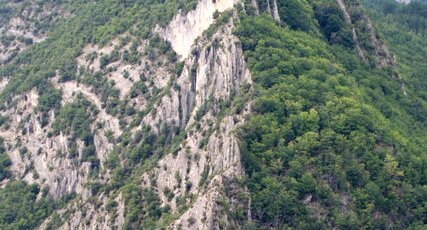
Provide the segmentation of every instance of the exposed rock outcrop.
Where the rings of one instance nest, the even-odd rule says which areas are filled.
[[[237,140],[232,131],[244,120],[242,115],[228,115],[223,118],[216,117],[220,112],[220,102],[228,100],[239,91],[244,82],[251,83],[250,74],[246,67],[239,41],[232,33],[234,23],[230,22],[221,28],[210,40],[202,39],[193,47],[191,56],[186,60],[186,67],[181,75],[177,80],[180,90],[171,92],[162,99],[162,103],[156,110],[156,116],[147,116],[143,122],[153,127],[160,127],[159,123],[163,122],[179,124],[188,134],[176,156],[170,154],[160,161],[154,172],[159,192],[171,188],[175,198],[186,196],[188,192],[196,196],[190,208],[173,223],[174,228],[182,227],[192,229],[210,229],[218,227],[217,218],[215,211],[217,207],[216,201],[224,196],[224,187],[223,180],[241,177],[243,173],[240,161],[240,154]],[[169,200],[164,194],[160,194],[162,202],[176,208],[176,199]],[[176,184],[176,175],[180,175],[183,179],[180,184]],[[207,109],[202,117],[196,118],[201,109]],[[187,183],[193,185],[189,190],[184,189]],[[188,224],[188,218],[194,218],[194,223]],[[206,185],[202,186],[201,181],[206,180]],[[205,107],[208,102],[210,104],[209,109]]]
[[[361,60],[365,63],[369,62],[368,61],[361,47],[356,30],[353,25],[352,28],[352,37],[355,44],[355,47],[357,54]],[[343,13],[345,21],[347,24],[352,25],[353,23],[349,13],[348,12],[345,4],[343,0],[337,0],[337,2],[340,8]]]
[[[406,95],[405,86],[401,79],[399,72],[397,70],[395,58],[388,48],[380,38],[371,21],[363,10],[358,0],[348,1],[350,0],[336,0],[344,16],[345,22],[351,26],[352,30],[352,35],[355,46],[356,52],[361,60],[365,63],[370,64],[378,68],[389,67],[393,68],[393,73],[391,77],[401,81],[401,89],[405,96]],[[359,39],[362,32],[364,36],[364,40],[363,42]]]
[[[5,141],[7,148],[8,154],[12,162],[11,170],[16,178],[21,178],[30,183],[37,183],[47,188],[50,194],[54,197],[58,197],[71,192],[76,192],[84,196],[87,195],[87,190],[83,187],[89,173],[90,167],[90,163],[80,163],[72,159],[66,157],[68,150],[68,142],[67,137],[62,134],[51,138],[48,133],[52,123],[44,126],[40,122],[36,111],[38,96],[36,89],[28,93],[14,98],[17,103],[16,107],[10,109],[2,114],[9,117],[8,127],[0,130],[0,135]],[[49,114],[54,120],[54,113]]]
[[[336,0],[343,13],[345,20],[347,24],[351,25],[353,38],[356,46],[356,51],[361,60],[366,63],[370,63],[369,56],[370,56],[375,60],[372,60],[373,64],[378,67],[395,66],[395,62],[394,58],[389,51],[382,41],[378,38],[378,34],[375,30],[371,21],[362,10],[362,8],[359,1],[350,1],[349,0],[350,4],[343,0]],[[361,33],[365,34],[368,40],[361,42],[359,38]]]
[[[167,40],[171,42],[172,46],[177,54],[183,59],[187,58],[190,53],[192,45],[193,45],[196,38],[200,37],[205,30],[214,22],[214,13],[217,12],[221,13],[232,8],[239,0],[200,0],[196,8],[185,15],[180,11],[173,19],[167,28],[163,29],[158,28],[158,32]]]
[[[219,27],[217,32],[210,37],[204,37],[203,32],[211,23],[196,21],[188,24],[189,19],[200,19],[208,14],[229,9],[233,6],[230,2],[220,1],[214,2],[202,0],[196,9],[184,16],[180,14],[164,29],[157,28],[165,38],[169,40],[177,53],[184,57],[184,67],[180,76],[176,77],[160,72],[151,76],[168,84],[157,84],[163,93],[154,105],[150,113],[143,117],[142,124],[131,132],[135,133],[143,127],[151,127],[152,132],[162,134],[164,126],[177,127],[187,135],[179,144],[179,150],[175,153],[167,152],[165,156],[157,162],[157,167],[147,171],[142,180],[141,189],[154,187],[163,207],[170,205],[174,218],[169,228],[208,229],[219,228],[220,223],[235,224],[232,218],[219,213],[224,209],[219,202],[235,203],[227,189],[233,181],[243,176],[238,142],[233,131],[244,122],[244,116],[250,111],[247,106],[240,114],[226,113],[221,104],[230,103],[239,92],[244,84],[251,83],[251,77],[244,60],[243,53],[239,39],[233,35],[234,23],[233,18],[227,23]],[[58,213],[63,217],[68,216],[59,229],[92,229],[100,225],[104,229],[110,229],[115,226],[120,228],[126,212],[126,207],[118,195],[101,194],[96,199],[102,206],[96,210],[91,202],[87,202],[85,198],[74,201]],[[116,118],[104,112],[98,97],[86,86],[72,82],[61,83],[55,82],[56,87],[63,89],[64,101],[69,101],[77,92],[81,93],[101,111],[96,119],[103,119],[109,128],[115,131],[115,135],[120,135],[121,131]],[[97,64],[98,60],[87,62],[85,56],[93,52],[99,52],[96,47],[88,46],[82,56],[77,59],[78,65],[92,71],[103,71]],[[101,161],[101,167],[112,146],[102,141],[97,146],[98,157]],[[117,216],[112,220],[109,213],[104,210],[108,199],[117,199]],[[130,78],[138,72],[145,72],[147,68],[140,68],[138,64],[128,67],[139,69],[136,73],[130,72]],[[95,143],[105,137],[105,133],[101,131],[95,135]],[[144,101],[139,104],[141,110],[147,109],[148,103]],[[102,48],[104,54],[110,54],[114,48]],[[116,66],[120,69],[121,63],[111,63],[108,67]],[[102,177],[108,182],[108,169]],[[139,63],[150,63],[144,56]],[[171,191],[173,198],[165,194],[166,189]],[[188,41],[188,37],[197,39],[197,43]],[[180,32],[184,30],[188,32],[184,37]],[[183,211],[182,198],[187,208]],[[186,49],[181,47],[184,38]],[[49,218],[42,227],[48,225]],[[79,209],[85,210],[84,216]],[[117,87],[122,91],[128,89]]]
[[[278,7],[277,0],[271,0],[272,4],[272,8],[271,13],[272,11],[272,17],[278,22],[282,21],[281,20]]]
[[[396,0],[397,2],[405,4],[408,4],[412,1],[410,0]]]
[[[278,0],[252,0],[251,3],[255,11],[255,14],[258,15],[260,14],[260,11],[264,12],[273,17],[273,19],[280,23],[281,22],[281,18],[279,12],[279,7],[277,1]],[[265,6],[266,5],[265,9],[260,9],[258,2],[259,1],[264,2]]]

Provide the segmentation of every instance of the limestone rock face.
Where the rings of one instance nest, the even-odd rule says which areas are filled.
[[[254,8],[255,12],[255,14],[259,15],[261,10],[263,12],[264,12],[273,17],[276,21],[280,23],[281,22],[281,18],[279,12],[279,7],[277,1],[278,0],[251,0],[252,7]],[[264,3],[266,7],[265,9],[260,9],[258,2],[264,2]]]
[[[412,1],[410,0],[396,0],[397,2],[405,4],[408,4]]]
[[[234,4],[240,0],[201,0],[195,9],[184,15],[180,12],[176,15],[167,28],[158,30],[166,40],[170,41],[176,53],[183,59],[187,58],[191,50],[191,48],[194,43],[195,39],[202,35],[202,34],[214,21],[214,13],[217,12],[221,13],[232,8]]]
[[[43,127],[40,122],[36,108],[38,96],[36,89],[25,94],[15,97],[13,101],[17,101],[16,107],[2,113],[3,116],[9,117],[9,123],[7,129],[0,130],[0,135],[4,140],[7,150],[12,163],[11,169],[15,177],[20,178],[30,183],[38,183],[47,189],[55,199],[67,193],[76,192],[86,196],[88,191],[82,186],[89,172],[89,165],[86,163],[78,163],[71,159],[65,158],[68,144],[67,139],[63,134],[53,137],[49,137],[47,130],[51,128],[51,123]],[[53,112],[50,117],[54,117]]]
[[[218,227],[218,218],[215,214],[216,201],[225,196],[223,180],[230,180],[241,177],[243,173],[240,158],[239,144],[232,131],[244,121],[244,112],[240,115],[228,115],[222,118],[216,116],[221,112],[219,102],[231,98],[233,94],[237,93],[243,84],[251,82],[250,74],[245,63],[239,41],[232,33],[234,25],[230,22],[224,26],[210,39],[201,39],[193,48],[192,54],[186,61],[186,68],[177,81],[180,87],[180,92],[173,92],[164,98],[162,105],[157,111],[157,116],[152,120],[150,115],[145,121],[155,128],[160,121],[175,122],[187,130],[188,134],[182,149],[175,156],[171,154],[161,160],[154,172],[159,191],[174,188],[173,192],[176,197],[185,196],[185,183],[195,185],[188,191],[196,197],[192,206],[174,222],[173,226],[177,228],[180,226],[191,229],[210,229]],[[211,104],[210,108],[197,122],[195,117],[199,110],[208,102]],[[176,199],[169,200],[161,194],[162,202],[176,208]],[[181,175],[185,180],[176,185],[176,175]],[[191,224],[187,223],[189,218],[194,218],[195,222]],[[205,147],[200,148],[202,141],[206,141]],[[200,180],[206,180],[206,184],[201,186]],[[199,123],[199,128],[194,127]]]
[[[15,178],[38,184],[56,199],[73,193],[77,196],[38,227],[44,229],[59,216],[60,221],[54,227],[60,229],[121,229],[125,223],[126,209],[126,198],[120,190],[94,193],[92,184],[108,185],[111,181],[112,173],[106,165],[109,157],[117,146],[115,141],[127,131],[132,137],[148,126],[153,134],[164,134],[165,127],[173,127],[186,135],[177,144],[177,151],[166,151],[152,168],[147,169],[139,179],[141,189],[154,189],[162,207],[170,207],[173,219],[168,220],[168,227],[174,229],[217,229],[224,223],[234,225],[234,219],[223,214],[223,207],[218,202],[234,203],[233,197],[228,195],[230,184],[244,175],[240,159],[239,144],[234,132],[245,120],[250,108],[245,106],[239,113],[226,111],[235,96],[251,87],[251,75],[246,65],[240,41],[233,33],[237,19],[234,7],[240,0],[200,0],[196,8],[186,14],[179,12],[165,28],[155,27],[152,32],[171,45],[183,67],[179,75],[170,74],[176,63],[159,54],[154,60],[145,55],[151,40],[135,40],[134,44],[123,42],[129,34],[120,35],[109,44],[102,47],[92,44],[86,44],[74,63],[79,80],[62,81],[59,72],[47,82],[62,93],[61,105],[65,106],[81,97],[88,101],[97,111],[89,128],[93,134],[93,141],[99,166],[98,170],[93,172],[94,162],[82,160],[86,144],[80,139],[76,140],[77,156],[70,157],[72,134],[64,132],[52,135],[53,126],[59,111],[52,111],[44,115],[38,108],[38,102],[41,92],[35,89],[25,94],[13,97],[5,110],[0,115],[11,117],[9,126],[0,128],[0,136],[4,138],[8,154],[12,162],[11,170]],[[96,87],[87,84],[84,80],[85,74],[97,75],[105,78],[111,90],[117,90],[117,102],[126,101],[138,111],[148,111],[141,119],[140,124],[128,129],[133,117],[124,113],[117,115],[108,110],[108,101]],[[140,58],[131,64],[119,58],[102,67],[100,63],[101,57],[128,52],[140,52]],[[214,14],[232,10],[232,16],[209,37],[204,32],[215,22]],[[133,95],[136,82],[148,78],[144,95]],[[278,17],[276,1],[272,1],[272,11]],[[7,77],[0,84],[0,90],[9,82]],[[176,133],[167,133],[173,140]],[[168,197],[164,191],[170,191]],[[115,204],[112,212],[111,203]],[[7,183],[5,179],[0,185]]]

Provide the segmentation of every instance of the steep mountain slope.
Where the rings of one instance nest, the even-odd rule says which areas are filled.
[[[17,178],[40,185],[42,192],[38,193],[39,198],[67,199],[57,205],[58,211],[39,228],[103,228],[122,227],[131,228],[188,225],[190,219],[194,228],[218,226],[217,201],[224,196],[224,183],[242,175],[237,140],[232,132],[237,125],[243,121],[243,117],[225,111],[242,85],[251,80],[237,39],[233,34],[232,10],[222,15],[209,34],[202,34],[213,22],[214,13],[233,9],[233,3],[204,1],[197,5],[190,5],[173,17],[182,3],[133,4],[112,1],[101,3],[101,9],[91,3],[75,2],[62,6],[76,15],[55,25],[48,40],[21,54],[2,69],[2,73],[9,81],[2,92],[5,105],[3,116],[6,121],[2,133],[9,158],[6,170],[10,179]],[[140,18],[138,14],[150,11],[151,16],[142,20],[153,23],[150,27],[124,31],[123,25]],[[185,53],[177,51],[179,56],[170,48],[189,38],[198,39],[197,46],[187,40]],[[112,8],[116,17],[107,21],[103,18],[93,21],[90,15],[107,16]],[[8,226],[21,226],[19,216],[14,220]],[[172,30],[173,25],[181,25],[185,32]],[[163,14],[164,10],[170,10],[170,24]],[[31,76],[19,78],[19,73],[31,72]],[[6,188],[12,184],[7,179],[2,181]],[[147,26],[140,22],[128,27]],[[169,45],[162,37],[172,41]],[[132,6],[135,12],[127,12]]]
[[[316,229],[352,229],[367,228],[380,229],[423,228],[425,221],[425,171],[424,167],[426,142],[425,102],[422,98],[423,92],[404,88],[403,79],[407,79],[409,73],[398,66],[361,6],[360,1],[314,1],[312,10],[306,1],[288,1],[284,3],[303,9],[297,14],[282,15],[282,24],[288,24],[291,29],[276,26],[272,19],[249,16],[243,20],[237,32],[241,39],[256,90],[253,97],[252,116],[240,130],[243,144],[242,158],[248,177],[247,181],[252,200],[252,217],[257,227]],[[426,58],[422,57],[411,63],[412,68],[421,72],[411,72],[413,79],[423,79],[426,73],[422,71]],[[320,31],[313,29],[318,21]],[[422,48],[419,56],[425,56]],[[318,32],[324,35],[319,39]],[[359,57],[354,57],[350,50]]]
[[[51,27],[53,23],[61,17],[68,17],[69,15],[61,7],[60,1],[51,1],[43,3],[31,1],[2,1],[0,4],[1,15],[0,24],[1,43],[0,41],[0,66],[14,57],[18,53],[34,43],[38,43],[46,38],[46,33]]]
[[[0,229],[284,229],[377,229],[424,228],[426,223],[427,107],[425,93],[425,32],[394,30],[407,23],[414,25],[412,18],[391,24],[381,10],[386,3],[399,8],[388,15],[403,14],[416,3],[398,5],[392,0],[368,1],[370,18],[359,0],[202,0],[138,1],[116,0],[88,1],[45,1],[6,1],[0,3],[0,21],[2,25],[0,115]],[[399,43],[402,36],[411,40],[409,47],[421,47],[418,55]],[[421,21],[426,19],[420,6],[418,11]],[[377,29],[375,24],[387,27]]]

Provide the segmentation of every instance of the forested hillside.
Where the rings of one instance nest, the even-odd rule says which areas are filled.
[[[253,225],[259,227],[310,229],[402,229],[407,228],[422,229],[426,221],[426,158],[425,151],[427,147],[425,85],[426,80],[427,38],[425,32],[427,19],[425,14],[427,6],[419,3],[403,5],[390,1],[366,1],[381,36],[396,56],[398,66],[377,67],[364,64],[354,51],[355,44],[343,15],[334,1],[313,1],[312,5],[304,1],[293,0],[283,3],[307,9],[305,14],[283,15],[282,27],[268,17],[245,14],[237,29],[254,81],[254,91],[251,95],[253,114],[249,120],[240,130],[242,141],[242,159],[248,176],[247,183],[251,193]],[[395,71],[401,76],[402,80],[393,76]],[[368,39],[359,41],[370,46]],[[403,89],[400,80],[407,86]],[[358,34],[362,38],[370,35]],[[320,27],[313,27],[318,23]]]
[[[0,0],[0,229],[426,229],[427,222],[427,1],[414,0],[407,4],[389,0],[103,0],[96,1],[72,0],[28,0],[16,1]]]

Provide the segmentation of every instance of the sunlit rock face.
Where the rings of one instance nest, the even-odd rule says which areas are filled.
[[[412,1],[410,0],[396,0],[397,2],[405,4],[408,4]]]
[[[239,0],[201,0],[198,4],[196,8],[185,15],[181,12],[179,12],[165,29],[160,29],[160,32],[167,41],[171,42],[173,48],[178,55],[183,59],[187,58],[191,50],[191,48],[196,38],[200,37],[204,31],[208,29],[210,25],[214,22],[214,13],[216,12],[220,13],[232,8]]]

